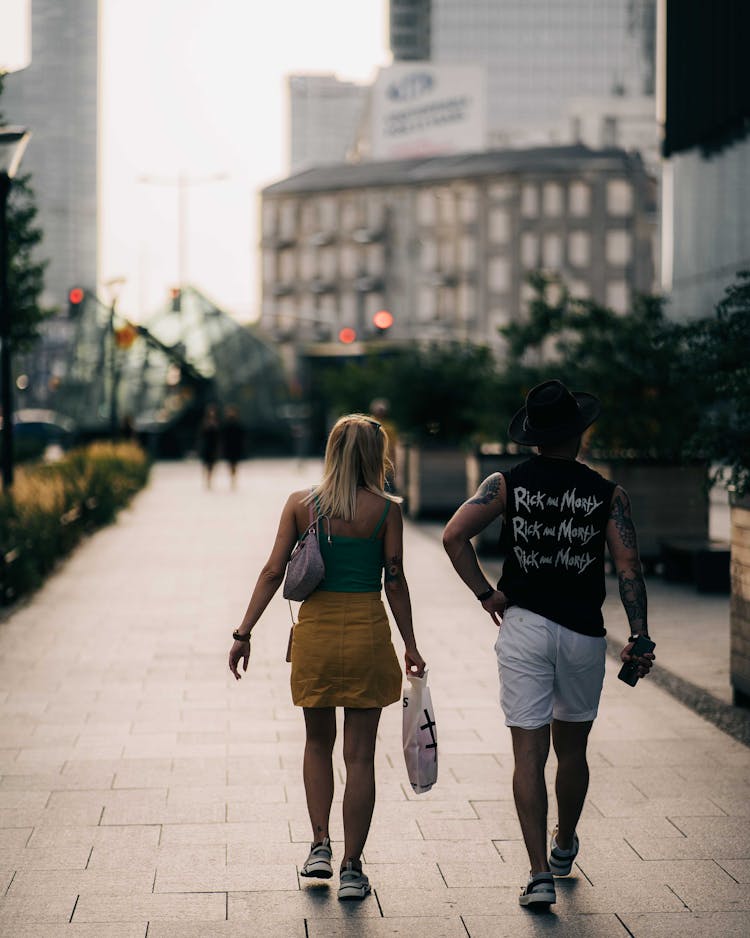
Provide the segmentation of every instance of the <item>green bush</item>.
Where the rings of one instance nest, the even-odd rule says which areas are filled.
[[[97,443],[72,451],[56,462],[18,467],[12,493],[0,496],[0,605],[6,604],[39,586],[58,560],[70,552],[85,534],[111,522],[117,513],[148,480],[149,464],[145,453],[134,443]]]

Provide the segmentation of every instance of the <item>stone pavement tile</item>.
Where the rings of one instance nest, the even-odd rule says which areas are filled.
[[[738,792],[734,794],[722,794],[718,793],[710,796],[711,801],[723,812],[732,817],[750,818],[750,790],[743,793]]]
[[[152,892],[153,874],[152,870],[129,871],[119,870],[115,873],[86,869],[77,871],[24,871],[18,872],[8,893],[9,896],[22,895],[49,895],[53,893],[67,893],[74,889],[78,894],[97,893],[127,896]]]
[[[13,771],[19,751],[19,748],[6,748],[0,747],[0,773],[5,774]]]
[[[496,858],[486,860],[478,863],[467,862],[461,858],[453,860],[448,859],[439,861],[439,869],[448,888],[508,886],[518,888],[525,882],[526,868],[528,864],[521,866],[506,862],[498,855]]]
[[[191,893],[255,891],[289,891],[299,888],[296,865],[290,863],[279,865],[262,864],[257,862],[244,866],[232,866],[186,869],[163,873],[158,869],[154,889],[155,893]]]
[[[429,818],[419,819],[418,824],[424,840],[475,841],[513,839],[520,836],[520,826],[516,817],[502,817],[485,820],[448,820]]]
[[[625,878],[592,887],[584,877],[571,877],[556,880],[557,898],[558,909],[564,909],[578,914],[601,913],[618,913],[624,908],[639,911],[678,911],[684,908],[684,904],[669,887],[661,883],[639,882],[636,889]]]
[[[386,886],[382,888],[376,886],[377,894],[384,918],[416,916],[445,916],[471,914],[499,914],[518,910],[519,884],[511,886],[499,886],[480,888],[460,887],[438,890],[421,890],[417,892],[406,888]]]
[[[122,923],[112,924],[97,923],[92,925],[82,924],[52,925],[34,925],[14,924],[14,930],[12,938],[146,938],[147,925]]]
[[[39,871],[48,870],[84,870],[91,854],[91,847],[87,844],[67,847],[50,847],[22,849],[9,856],[14,869],[19,870]],[[9,862],[5,860],[2,865],[7,866]]]
[[[226,866],[246,869],[257,863],[266,863],[272,865],[286,864],[290,863],[298,867],[302,865],[307,856],[310,840],[304,843],[288,843],[284,844],[276,843],[254,842],[230,843],[226,844]],[[341,856],[343,849],[343,841],[333,838],[332,843],[334,857]]]
[[[27,775],[6,775],[0,778],[0,789],[5,790],[46,791],[50,792],[89,789],[111,789],[114,776],[112,772],[91,770],[74,774],[52,773],[42,773]]]
[[[262,816],[274,804],[286,804],[285,787],[278,785],[268,785],[252,784],[244,786],[238,785],[189,786],[182,784],[169,785],[167,803],[170,807],[185,804],[208,803],[233,804],[248,804],[257,806]]]
[[[507,779],[507,774],[494,756],[490,754],[485,753],[476,755],[466,754],[449,754],[440,758],[440,773],[447,772],[459,783],[485,783],[493,781],[500,783]]]
[[[47,849],[57,847],[86,846],[99,846],[105,849],[140,848],[157,847],[161,831],[159,826],[101,827],[40,828],[34,831],[27,846],[34,849]]]
[[[97,872],[142,869],[154,871],[156,867],[158,852],[157,847],[100,846],[94,846],[90,853],[86,868]]]
[[[317,881],[303,884],[302,888],[292,892],[244,892],[228,893],[228,921],[233,922],[239,921],[248,922],[271,920],[285,920],[295,923],[303,919],[313,922],[317,919],[342,919],[349,922],[355,922],[361,919],[379,918],[381,913],[374,894],[359,903],[341,903],[336,898],[337,880],[327,882]]]
[[[686,884],[674,888],[675,892],[688,908],[692,911],[748,911],[748,920],[750,923],[750,893],[745,885],[736,883],[716,885]]]
[[[554,938],[628,938],[628,933],[617,916],[611,913],[589,914],[577,914],[558,910],[559,902],[547,913],[531,913],[518,907],[520,914],[499,916],[467,915],[462,916],[469,938],[537,938],[547,934],[554,935]]]
[[[635,883],[643,882],[668,885],[677,893],[683,888],[694,886],[706,887],[736,885],[730,874],[713,860],[688,860],[648,861],[636,860],[615,862],[611,861],[593,860],[579,855],[576,866],[594,887],[624,881]]]
[[[289,824],[278,822],[259,823],[242,823],[178,824],[168,825],[163,828],[161,839],[161,846],[185,844],[248,843],[291,843]],[[302,840],[307,839],[307,835]]]
[[[687,837],[716,836],[724,836],[729,837],[744,836],[748,849],[748,856],[750,856],[750,818],[721,817],[709,818],[678,816],[672,816],[670,819],[674,826]]]
[[[142,804],[108,806],[104,809],[101,821],[101,826],[141,825],[219,824],[226,819],[226,805],[219,803],[185,803],[174,806],[165,804],[161,806]]]
[[[95,922],[99,923],[114,922],[189,921],[221,921],[226,919],[226,895],[222,893],[206,893],[202,894],[154,894],[126,897],[97,895],[93,894],[81,896],[76,906],[72,921],[77,924],[79,922]]]
[[[712,800],[706,797],[683,798],[679,797],[645,798],[641,796],[632,798],[609,797],[603,795],[590,795],[589,800],[604,817],[615,818],[678,817],[696,816],[715,817],[724,816],[725,812]]]
[[[0,866],[0,896],[6,893],[15,875],[15,871],[12,869],[2,869]]]
[[[411,865],[423,862],[428,863],[456,859],[456,844],[451,841],[428,841],[422,840],[408,841],[394,840],[390,842],[373,843],[368,839],[362,856],[367,864],[392,863]],[[460,848],[461,858],[466,861],[479,863],[496,859],[500,855],[490,841],[467,842],[462,843]]]
[[[467,933],[459,915],[448,917],[399,917],[358,919],[354,921],[343,920],[339,921],[309,921],[307,927],[308,938],[390,938],[394,936],[402,938],[467,938]]]
[[[716,861],[735,881],[746,884],[750,883],[750,859],[735,859],[731,860],[728,859]]]
[[[226,806],[226,819],[232,823],[269,822],[286,822],[293,820],[296,825],[302,824],[309,828],[309,820],[304,800],[273,803],[266,802],[252,803],[244,801],[238,802],[231,801]]]
[[[33,827],[21,828],[0,829],[0,852],[9,852],[24,848],[33,832]]]
[[[238,922],[219,922],[181,923],[157,922],[149,923],[148,938],[251,938],[247,923],[242,921]],[[260,919],[255,922],[253,934],[263,938],[307,938],[308,934],[304,920],[301,916],[298,921],[286,920]]]
[[[440,890],[447,886],[436,861],[410,864],[392,863],[370,863],[366,864],[365,870],[374,888],[402,886],[416,890]]]
[[[686,911],[667,914],[651,913],[640,914],[629,911],[622,911],[620,917],[632,938],[673,938],[678,935],[682,938],[705,938],[706,934],[724,938],[746,938],[750,930],[750,915],[746,912],[725,912],[693,913]]]
[[[15,927],[26,923],[43,924],[61,924],[69,922],[73,913],[78,897],[74,889],[65,893],[55,893],[51,895],[19,895],[0,898],[0,934],[11,936],[15,934]]]

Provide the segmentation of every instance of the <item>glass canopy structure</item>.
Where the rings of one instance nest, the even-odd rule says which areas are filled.
[[[289,432],[283,415],[287,389],[280,362],[274,348],[250,329],[239,324],[193,288],[185,288],[142,326],[133,326],[91,294],[85,294],[79,314],[67,372],[55,394],[55,410],[75,421],[84,436],[111,432],[128,422],[139,434],[151,440],[158,456],[178,456],[194,448],[197,427],[207,403],[236,407],[251,439],[251,448],[285,449]]]

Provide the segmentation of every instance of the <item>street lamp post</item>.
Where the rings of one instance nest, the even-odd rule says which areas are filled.
[[[0,457],[3,491],[9,491],[13,482],[13,418],[11,332],[12,313],[9,284],[9,255],[7,210],[9,193],[30,136],[25,128],[0,128],[0,410],[2,414],[2,450]]]
[[[116,309],[120,290],[125,281],[125,277],[116,277],[107,281],[104,285],[108,292],[110,301],[109,308],[109,325],[108,334],[110,346],[110,411],[109,415],[110,429],[110,434],[113,440],[117,438],[119,431],[119,423],[117,398],[120,374],[118,364],[118,358],[117,341],[115,325]]]
[[[188,187],[213,182],[223,181],[229,177],[226,173],[218,173],[197,177],[192,177],[181,171],[177,177],[164,177],[145,175],[138,178],[139,183],[167,186],[176,186],[178,195],[177,215],[178,253],[178,287],[182,290],[186,285],[188,258],[187,220],[188,214]]]

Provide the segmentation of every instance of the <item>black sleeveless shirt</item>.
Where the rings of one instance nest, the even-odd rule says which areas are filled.
[[[507,488],[506,520],[503,531],[503,540],[507,553],[498,587],[508,598],[509,604],[521,606],[579,633],[594,636],[605,636],[601,608],[605,597],[604,552],[607,525],[614,484],[578,461],[536,456],[503,473]]]

